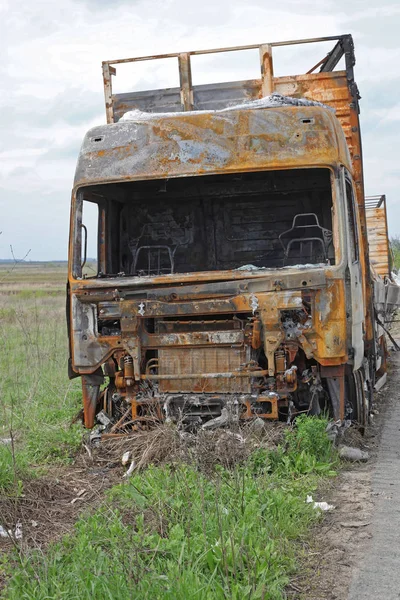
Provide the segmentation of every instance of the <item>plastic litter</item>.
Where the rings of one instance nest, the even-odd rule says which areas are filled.
[[[125,466],[128,464],[131,454],[131,452],[130,451],[126,451],[123,455],[121,461],[122,465]]]
[[[23,538],[22,529],[22,523],[17,521],[14,532],[12,529],[8,529],[8,530],[1,526],[0,527],[0,537],[3,538],[10,538],[15,540],[19,540]]]
[[[331,505],[326,502],[315,502],[313,501],[313,497],[311,495],[307,495],[306,503],[312,503],[314,509],[319,509],[323,511],[328,511],[333,509],[336,507],[333,505]]]
[[[130,465],[128,469],[124,475],[122,476],[125,478],[127,478],[131,476],[136,466],[136,464],[134,460],[133,460]]]

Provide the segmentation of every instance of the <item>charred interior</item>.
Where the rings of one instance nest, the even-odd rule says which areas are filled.
[[[236,269],[247,266],[251,268],[278,268],[300,264],[334,264],[335,257],[332,239],[332,196],[329,169],[315,168],[189,177],[92,186],[83,189],[83,199],[98,204],[100,214],[104,215],[104,236],[99,234],[99,239],[107,239],[107,250],[103,264],[99,261],[98,276],[157,276],[169,274]]]

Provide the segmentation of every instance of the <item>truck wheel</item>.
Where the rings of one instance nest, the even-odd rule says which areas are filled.
[[[355,372],[351,371],[350,368],[346,376],[346,384],[347,398],[352,410],[351,415],[351,419],[361,432],[363,434],[368,423],[369,413],[369,404],[367,395],[365,391],[365,381],[363,372],[361,369]]]

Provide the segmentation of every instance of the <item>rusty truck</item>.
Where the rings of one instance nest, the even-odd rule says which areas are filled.
[[[351,35],[105,61],[103,71],[107,124],[92,128],[84,138],[77,165],[71,204],[67,314],[70,347],[69,376],[81,378],[85,427],[100,423],[105,435],[120,435],[169,419],[193,430],[217,419],[222,423],[259,418],[291,420],[296,414],[328,412],[335,420],[350,419],[362,428],[366,426],[374,391],[384,381],[386,369],[385,319],[397,301],[397,288],[391,280],[386,233],[375,238],[380,273],[370,264],[359,117],[359,93],[354,77],[354,49]],[[197,55],[246,50],[259,50],[260,78],[248,80],[198,85],[192,84],[191,60]],[[179,87],[114,94],[113,82],[120,64],[175,58],[179,73]],[[274,76],[274,53],[277,47],[329,42],[332,49],[304,74]],[[88,224],[84,216],[95,210],[95,263],[88,261]]]

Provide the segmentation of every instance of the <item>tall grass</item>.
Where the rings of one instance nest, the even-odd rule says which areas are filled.
[[[9,464],[14,450],[14,462],[21,470],[24,465],[34,465],[57,461],[69,461],[81,439],[81,428],[77,425],[71,426],[71,418],[80,408],[80,392],[78,382],[69,382],[67,375],[67,357],[68,351],[65,318],[65,295],[56,290],[49,294],[44,294],[39,281],[33,289],[11,294],[0,288],[0,439],[13,437],[14,445],[0,443],[0,464]],[[0,490],[9,484],[9,469],[0,469]]]

